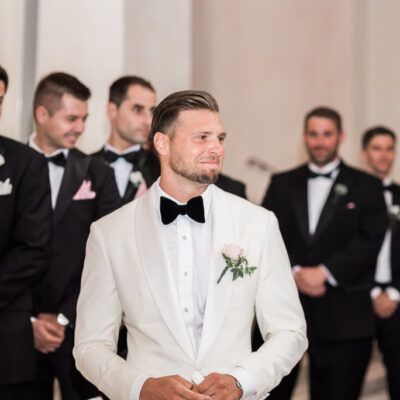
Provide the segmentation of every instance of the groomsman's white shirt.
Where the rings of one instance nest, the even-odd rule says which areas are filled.
[[[114,162],[109,164],[114,170],[117,186],[119,191],[120,197],[123,197],[125,193],[133,167],[131,163],[125,160],[124,158],[120,157]],[[119,155],[122,155],[137,151],[140,151],[141,147],[140,144],[135,145],[130,147],[122,152],[118,150],[112,146],[108,143],[105,144],[105,149],[113,152]]]
[[[52,208],[55,209],[58,196],[62,181],[65,168],[61,166],[57,165],[52,162],[48,162],[49,174],[49,178],[51,190],[51,196]],[[34,141],[36,134],[35,132],[30,135],[29,141],[29,146],[40,153],[44,154],[42,150],[37,145]],[[63,152],[66,159],[67,159],[69,153],[69,149],[60,149],[50,154],[45,155],[46,158],[55,156]]]

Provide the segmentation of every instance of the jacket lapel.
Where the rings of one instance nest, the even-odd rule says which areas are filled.
[[[308,214],[308,210],[307,177],[307,166],[304,166],[299,172],[299,174],[293,183],[292,196],[292,201],[294,212],[298,221],[299,226],[302,233],[305,238],[309,239]]]
[[[136,239],[143,269],[149,286],[161,315],[177,342],[191,359],[195,360],[194,350],[185,324],[177,293],[173,279],[170,265],[164,242],[161,237],[159,215],[157,210],[159,202],[155,184],[144,196],[137,200],[137,205],[135,225]]]
[[[214,341],[220,329],[229,305],[232,288],[232,278],[229,271],[217,285],[217,281],[225,265],[222,255],[222,248],[227,244],[239,245],[238,240],[237,228],[234,223],[235,220],[233,211],[224,200],[226,195],[223,191],[213,185],[209,188],[213,191],[212,196],[212,216],[213,220],[212,247],[210,263],[209,282],[206,307],[201,340],[197,357],[197,362],[199,362],[204,358]]]
[[[66,164],[60,190],[57,199],[54,214],[54,223],[55,225],[60,221],[61,217],[66,210],[76,192],[77,192],[85,177],[90,163],[90,157],[81,155],[76,150],[72,149],[69,153]]]
[[[337,177],[333,183],[327,199],[323,208],[321,212],[315,232],[312,237],[312,241],[315,241],[321,234],[329,225],[333,218],[336,212],[340,207],[344,201],[347,196],[347,192],[349,187],[351,187],[351,183],[353,179],[348,173],[347,167],[342,162],[340,165],[340,169],[339,173]],[[340,193],[340,185],[345,189],[346,193]]]

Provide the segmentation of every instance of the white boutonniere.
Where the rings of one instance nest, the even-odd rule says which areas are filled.
[[[247,258],[244,254],[244,250],[238,246],[234,245],[225,245],[222,251],[222,255],[225,261],[226,265],[219,278],[217,284],[219,283],[229,268],[233,274],[232,279],[234,281],[239,277],[243,278],[245,274],[250,276],[257,268],[256,266],[249,266]]]
[[[345,196],[348,192],[348,188],[345,184],[341,184],[339,183],[334,186],[334,196],[332,200],[333,203],[335,204],[339,199],[341,197]]]
[[[10,182],[10,178],[7,178],[4,182],[0,181],[0,195],[7,195],[12,193],[12,189],[13,185]]]
[[[5,160],[4,156],[0,154],[0,165],[1,167],[4,163],[5,165]]]
[[[138,188],[144,179],[142,173],[139,171],[132,171],[129,177],[130,183],[131,181],[135,188]]]
[[[394,222],[398,220],[400,220],[400,205],[398,204],[394,204],[391,206],[390,213],[390,214],[392,222]]]

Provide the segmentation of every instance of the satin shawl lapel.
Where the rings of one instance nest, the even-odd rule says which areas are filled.
[[[340,207],[346,198],[348,193],[342,195],[338,195],[337,190],[337,185],[344,185],[348,191],[350,187],[353,180],[352,176],[348,174],[347,167],[342,163],[340,166],[340,171],[337,177],[333,183],[327,199],[323,208],[321,212],[315,232],[315,233],[312,237],[312,241],[315,241],[328,226],[331,222],[336,212]]]
[[[225,266],[225,262],[222,256],[222,250],[225,244],[240,245],[244,245],[238,242],[239,238],[234,214],[227,199],[227,194],[213,185],[209,188],[213,191],[212,196],[212,216],[213,220],[212,247],[210,262],[209,281],[207,299],[202,335],[197,358],[197,362],[200,362],[205,356],[214,342],[224,320],[229,304],[233,284],[230,270],[225,274],[219,284],[217,284],[218,279]]]
[[[398,186],[396,186],[393,192],[392,203],[394,205],[400,205],[400,187]],[[394,239],[395,235],[397,235],[400,229],[400,222],[398,219],[394,224],[393,222],[392,231],[392,240]],[[393,218],[392,216],[389,218]]]
[[[292,193],[292,201],[294,212],[298,221],[299,226],[301,232],[305,238],[309,239],[308,214],[308,205],[307,182],[308,175],[307,172],[307,167],[305,166],[299,171],[298,176],[294,178]]]
[[[177,342],[191,359],[195,360],[194,350],[190,340],[179,303],[178,297],[173,280],[170,264],[164,243],[161,236],[158,218],[159,199],[154,185],[145,195],[138,199],[135,222],[135,234],[141,261],[147,281],[162,318]]]
[[[69,152],[60,189],[57,199],[54,214],[54,224],[56,225],[72,200],[73,197],[81,185],[86,175],[91,160],[89,156],[82,156],[73,150]]]

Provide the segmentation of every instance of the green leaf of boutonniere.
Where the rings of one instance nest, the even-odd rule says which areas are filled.
[[[220,276],[217,282],[217,284],[219,283],[229,268],[232,273],[232,280],[235,281],[239,277],[243,278],[245,274],[250,276],[257,268],[256,266],[249,267],[248,260],[243,254],[243,249],[237,246],[231,245],[226,245],[222,251],[222,255],[225,262],[225,267]]]

